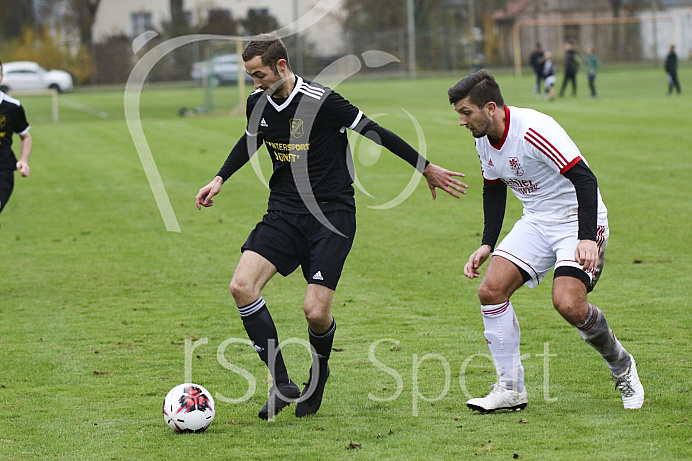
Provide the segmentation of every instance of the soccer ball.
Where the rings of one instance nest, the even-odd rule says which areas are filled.
[[[164,419],[168,426],[175,432],[201,432],[207,429],[213,421],[215,414],[215,407],[213,398],[209,392],[203,387],[199,385],[191,383],[185,383],[176,386],[168,392],[164,400],[163,405],[163,413]]]

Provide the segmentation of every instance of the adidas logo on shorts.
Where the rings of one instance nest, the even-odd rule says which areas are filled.
[[[322,271],[317,271],[312,277],[313,280],[318,280],[322,281],[324,280],[322,275],[321,272]]]

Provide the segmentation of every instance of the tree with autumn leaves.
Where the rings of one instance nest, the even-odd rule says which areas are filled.
[[[46,68],[57,68],[69,71],[77,83],[83,83],[90,80],[92,67],[90,48],[92,41],[91,30],[100,0],[0,0],[0,58],[5,62],[20,60],[34,61]]]

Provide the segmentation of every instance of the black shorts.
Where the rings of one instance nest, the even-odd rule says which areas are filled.
[[[14,185],[14,170],[0,168],[0,212],[2,212],[12,193]]]
[[[310,284],[319,284],[335,291],[347,256],[352,246],[356,228],[356,218],[354,212],[338,210],[324,213],[324,215],[345,237],[333,232],[322,224],[311,214],[296,214],[270,210],[256,226],[241,249],[254,251],[270,261],[282,276],[290,275],[300,264],[305,280]]]

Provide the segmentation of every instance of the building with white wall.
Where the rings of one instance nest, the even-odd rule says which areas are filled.
[[[312,17],[316,13],[325,14],[319,21],[304,30],[303,37],[314,49],[316,54],[322,56],[332,56],[343,52],[344,45],[339,17],[340,12],[338,2],[327,2],[337,6],[330,10],[319,10],[315,8],[320,2],[316,0],[185,0],[183,7],[191,25],[195,26],[206,23],[208,11],[212,9],[225,9],[231,12],[233,18],[237,19],[246,17],[250,9],[263,10],[277,19],[281,28],[310,13]],[[92,30],[94,43],[104,42],[108,37],[124,35],[133,39],[147,30],[161,31],[163,24],[171,22],[170,0],[101,0]]]
[[[650,20],[643,24],[641,31],[645,46],[646,57],[650,59],[665,59],[671,45],[675,45],[677,55],[682,60],[688,60],[692,55],[692,3],[688,1],[674,0],[661,0],[665,9],[661,11],[641,13],[640,17]]]

